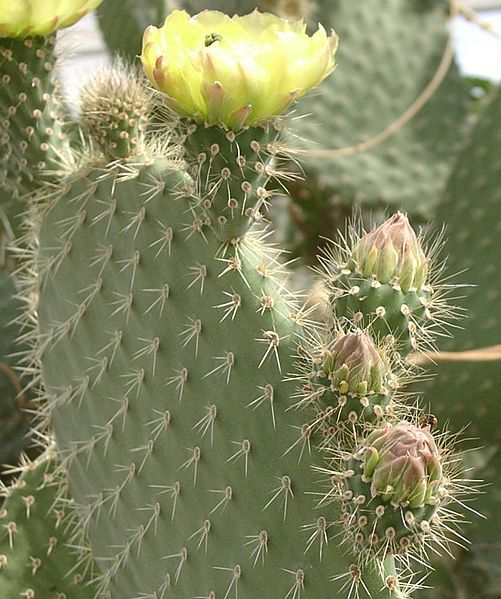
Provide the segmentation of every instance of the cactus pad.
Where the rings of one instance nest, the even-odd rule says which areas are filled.
[[[305,139],[313,140],[308,149],[349,147],[366,141],[379,133],[403,114],[431,80],[439,64],[447,42],[442,3],[393,0],[386,2],[379,0],[354,0],[349,2],[324,0],[314,16],[327,28],[333,27],[341,38],[336,75],[326,81],[309,103],[301,106],[302,114],[311,113],[316,117],[297,121],[297,133]],[[425,107],[408,123],[387,139],[372,149],[333,159],[314,157],[307,161],[307,178],[316,174],[322,184],[359,202],[392,205],[417,213],[426,214],[442,193],[452,166],[455,153],[460,147],[468,97],[467,87],[453,66],[442,84]]]
[[[295,309],[280,283],[280,266],[255,231],[236,243],[221,243],[197,215],[198,200],[189,198],[191,186],[183,173],[170,170],[164,160],[155,160],[77,179],[61,196],[48,203],[40,236],[40,326],[43,375],[51,398],[52,422],[69,474],[69,486],[83,517],[96,562],[102,571],[99,589],[126,598],[163,592],[181,596],[253,597],[260,593],[299,598],[303,588],[312,596],[322,596],[326,588],[336,588],[329,578],[344,571],[350,577],[350,557],[340,555],[330,537],[332,524],[339,516],[335,505],[319,511],[314,493],[324,494],[311,467],[316,454],[302,433],[303,413],[288,409],[294,386],[281,381],[291,369],[297,324],[290,311]],[[385,586],[381,580],[369,578],[368,585]]]

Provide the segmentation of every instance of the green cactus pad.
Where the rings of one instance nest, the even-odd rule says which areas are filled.
[[[20,451],[28,445],[27,435],[29,426],[29,415],[21,410],[28,408],[28,394],[24,389],[19,374],[15,369],[16,365],[15,353],[21,349],[15,343],[16,336],[20,333],[20,327],[13,322],[20,314],[22,303],[16,296],[16,289],[13,281],[6,272],[0,270],[0,465],[15,462]]]
[[[77,519],[70,502],[57,498],[61,491],[54,473],[56,464],[53,457],[42,456],[35,462],[25,464],[22,475],[12,486],[5,489],[6,500],[0,511],[0,595],[6,599],[21,597],[28,599],[94,599],[95,593],[91,580],[95,573],[90,553],[80,542]]]
[[[280,281],[280,269],[273,251],[264,247],[256,230],[235,244],[222,244],[197,215],[198,200],[186,195],[192,187],[183,173],[172,171],[163,159],[139,166],[130,165],[83,177],[47,206],[40,235],[40,334],[43,374],[52,408],[51,420],[69,472],[69,486],[85,522],[95,558],[103,573],[98,587],[124,599],[146,595],[218,597],[299,597],[303,591],[319,599],[343,584],[329,579],[344,574],[358,588],[361,573],[349,570],[355,559],[337,550],[332,524],[340,516],[335,506],[317,510],[318,497],[325,494],[312,468],[317,452],[302,435],[303,413],[288,409],[294,386],[281,381],[291,369],[297,324],[291,317],[293,306]],[[370,567],[362,578],[377,598],[394,595]]]
[[[119,2],[112,1],[103,2],[97,9],[98,21],[106,44],[112,55],[118,55],[130,62],[134,62],[141,51],[141,42],[143,33],[147,26],[153,24],[159,26],[172,8],[170,0],[144,0],[139,4],[133,0],[123,0]]]
[[[261,210],[267,206],[273,193],[266,188],[269,182],[286,176],[281,169],[286,154],[283,139],[283,124],[278,121],[262,127],[247,128],[236,133],[216,127],[188,125],[187,132],[183,138],[190,173],[196,182],[196,194],[200,198],[202,213],[211,221],[211,226],[220,238],[225,241],[239,238],[244,235],[253,222],[261,218]]]
[[[370,139],[398,119],[416,99],[433,77],[442,57],[447,41],[444,7],[445,3],[402,0],[362,0],[342,1],[324,0],[318,2],[319,9],[315,14],[315,20],[335,29],[341,40],[335,73],[325,81],[314,96],[300,108],[302,114],[312,114],[316,118],[298,119],[296,132],[303,138],[313,141],[306,147],[312,150],[350,147]],[[407,124],[372,149],[337,158],[311,157],[306,164],[307,178],[318,177],[319,183],[358,202],[393,206],[426,215],[445,187],[456,153],[460,148],[467,110],[468,88],[453,66],[426,106]]]
[[[57,168],[59,150],[64,142],[64,135],[62,131],[62,114],[61,103],[57,93],[58,84],[54,74],[55,60],[54,48],[55,37],[47,38],[28,38],[24,40],[14,40],[7,38],[0,38],[0,66],[1,70],[0,101],[0,147],[2,151],[0,162],[0,184],[16,196],[21,195],[35,188],[45,176],[45,171]]]
[[[500,344],[501,298],[499,271],[499,257],[501,253],[499,162],[501,143],[498,124],[501,120],[501,94],[499,90],[481,117],[468,144],[461,155],[437,213],[437,222],[447,222],[448,250],[450,254],[448,273],[453,274],[467,269],[462,277],[470,286],[461,289],[461,305],[466,308],[468,317],[452,339],[444,339],[440,344],[440,350],[456,352],[473,352],[473,354],[449,356],[455,360],[439,361],[433,370],[437,375],[426,394],[440,423],[450,421],[455,430],[467,426],[468,436],[476,439],[471,445],[483,447],[470,460],[466,455],[466,466],[472,466],[471,478],[482,479],[490,483],[469,507],[485,515],[485,521],[476,517],[468,535],[472,542],[470,550],[459,551],[459,563],[450,563],[450,575],[457,579],[463,572],[479,598],[498,597],[501,593],[498,574],[501,557],[499,511],[501,456],[499,445],[501,430],[498,415],[501,390],[500,362],[495,349]]]

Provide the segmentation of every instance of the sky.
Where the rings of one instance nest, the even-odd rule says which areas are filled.
[[[496,82],[501,82],[501,10],[494,11],[482,11],[479,15],[481,19],[491,24],[496,34],[491,34],[481,29],[478,25],[468,21],[461,17],[455,20],[452,26],[457,60],[461,71],[466,75],[477,76],[490,79]]]

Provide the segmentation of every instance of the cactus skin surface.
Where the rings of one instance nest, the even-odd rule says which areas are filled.
[[[99,591],[126,598],[167,590],[175,596],[226,596],[253,597],[259,594],[299,597],[303,587],[313,597],[324,597],[326,588],[335,590],[332,575],[348,570],[352,559],[339,553],[335,543],[328,543],[332,524],[340,516],[335,505],[316,510],[316,493],[324,494],[312,466],[316,453],[301,436],[302,412],[288,409],[294,387],[281,381],[291,367],[297,324],[291,316],[290,299],[277,281],[276,263],[253,232],[237,244],[222,244],[196,214],[197,201],[186,195],[192,187],[185,175],[161,159],[147,162],[120,180],[120,169],[83,176],[47,205],[40,233],[40,325],[43,374],[51,400],[51,418],[63,459],[69,470],[69,486],[85,525],[96,562],[103,572]],[[390,592],[378,594],[383,581],[375,579],[378,596],[391,596]]]
[[[187,126],[182,141],[185,148],[185,158],[189,165],[189,171],[196,182],[196,192],[199,198],[202,211],[221,240],[230,241],[244,235],[254,221],[262,219],[261,211],[267,207],[273,194],[268,188],[271,181],[278,180],[283,177],[281,168],[287,155],[283,139],[283,125],[278,120],[265,126],[245,129],[235,133],[219,127],[208,127],[192,125]]]
[[[430,290],[425,288],[420,295],[415,291],[404,293],[398,286],[388,283],[379,285],[377,281],[368,281],[364,279],[356,272],[352,272],[348,275],[342,274],[338,280],[339,286],[339,294],[334,303],[334,311],[340,318],[347,314],[350,319],[361,313],[365,317],[363,321],[366,326],[370,324],[375,334],[382,340],[387,335],[394,335],[406,352],[412,349],[417,349],[418,345],[415,333],[432,319],[427,306],[430,302]]]
[[[432,78],[443,56],[448,34],[443,26],[447,4],[431,2],[409,2],[405,0],[354,0],[350,2],[317,0],[318,9],[314,15],[313,22],[321,21],[326,28],[333,26],[340,37],[339,68],[334,77],[326,80],[317,93],[300,106],[301,114],[314,114],[316,118],[298,120],[295,132],[307,141],[308,150],[348,148],[362,144],[358,151],[333,158],[313,156],[306,161],[307,179],[316,178],[320,185],[369,206],[393,206],[427,218],[443,192],[466,131],[468,108],[468,86],[460,76],[457,67],[452,64],[444,80],[429,102],[406,124],[371,148],[365,143],[393,124],[412,104]]]
[[[20,349],[16,341],[20,333],[19,325],[15,326],[12,321],[19,317],[23,307],[21,301],[16,296],[16,290],[14,282],[7,272],[0,271],[0,455],[1,473],[4,464],[12,463],[17,459],[19,454],[28,444],[30,417],[22,408],[29,407],[30,394],[23,392],[23,383],[15,369],[16,359],[12,354]]]
[[[0,161],[0,186],[4,186],[9,193],[15,196],[21,196],[35,189],[48,176],[45,171],[57,168],[59,152],[64,145],[65,136],[62,130],[62,108],[58,93],[58,84],[54,74],[56,59],[54,51],[55,36],[46,38],[40,37],[17,40],[6,38],[0,38],[0,67],[1,71],[0,100],[0,145],[2,149]]]
[[[7,599],[22,596],[28,599],[50,598],[93,599],[95,590],[90,582],[94,573],[90,551],[84,547],[77,549],[79,537],[72,537],[75,530],[76,517],[70,502],[59,501],[61,492],[55,472],[56,461],[54,454],[41,456],[36,462],[23,463],[23,475],[9,487],[2,489],[6,500],[0,511],[0,594]]]
[[[450,421],[456,431],[467,425],[468,436],[474,438],[472,447],[482,447],[471,455],[468,462],[476,478],[489,481],[489,485],[469,507],[486,517],[474,518],[468,536],[472,543],[467,550],[461,548],[455,553],[456,559],[445,563],[446,573],[453,585],[447,599],[453,599],[458,589],[480,598],[496,598],[501,596],[501,586],[498,574],[498,565],[501,561],[501,529],[498,514],[500,506],[501,486],[500,476],[501,468],[499,401],[501,394],[501,375],[499,357],[495,353],[498,346],[501,317],[501,294],[499,272],[499,257],[501,253],[500,218],[501,194],[499,184],[499,160],[501,145],[498,126],[501,119],[501,92],[497,90],[479,119],[470,140],[461,153],[437,212],[437,223],[447,223],[449,261],[447,274],[453,275],[462,269],[467,269],[462,278],[469,284],[465,289],[462,304],[467,311],[468,317],[453,338],[440,340],[439,350],[446,352],[459,352],[449,361],[440,361],[431,369],[435,376],[432,384],[427,385],[426,394],[440,422]],[[447,587],[440,580],[431,576],[430,583],[437,587],[436,593]],[[433,596],[432,591],[427,591],[424,596]],[[470,356],[461,352],[473,352]]]

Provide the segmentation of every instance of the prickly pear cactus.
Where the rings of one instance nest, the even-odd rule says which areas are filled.
[[[327,27],[334,27],[342,41],[339,53],[339,64],[335,78],[329,79],[301,110],[317,115],[318,119],[297,119],[294,132],[310,142],[306,149],[313,150],[361,146],[350,154],[333,158],[318,155],[306,161],[308,176],[318,177],[319,186],[347,196],[357,203],[391,205],[426,216],[444,190],[456,152],[460,149],[464,131],[469,89],[453,65],[438,89],[409,123],[395,129],[394,134],[365,150],[364,143],[395,123],[411,106],[434,76],[443,58],[448,36],[444,27],[445,3],[399,0],[383,3],[379,0],[354,0],[350,2],[325,0],[317,2],[318,9],[313,16]]]
[[[6,272],[0,271],[0,464],[12,463],[16,461],[18,454],[28,445],[29,417],[25,410],[29,407],[27,399],[28,395],[23,388],[25,384],[21,381],[20,374],[16,370],[16,360],[14,356],[21,348],[14,343],[21,329],[12,322],[21,315],[22,303],[16,296],[16,289],[13,281]]]
[[[236,244],[221,244],[198,215],[186,176],[160,160],[138,167],[120,183],[121,171],[110,171],[104,182],[92,177],[78,181],[49,209],[41,231],[40,265],[47,265],[41,286],[40,313],[41,333],[48,343],[43,358],[44,376],[52,402],[52,423],[70,474],[70,488],[85,517],[96,560],[103,572],[100,588],[115,597],[159,593],[169,585],[184,596],[235,593],[250,597],[258,593],[284,594],[304,585],[319,597],[331,574],[328,546],[323,548],[326,532],[315,528],[320,517],[330,524],[338,516],[332,509],[323,513],[315,511],[315,476],[301,435],[302,416],[287,409],[294,386],[282,384],[282,377],[290,370],[297,324],[291,317],[289,299],[275,282],[277,265],[254,233]],[[73,230],[70,253],[64,251],[68,218],[80,223]],[[305,555],[309,537],[316,530],[317,541]],[[63,381],[59,366],[62,359],[68,364]],[[82,278],[82,264],[92,265]]]
[[[0,142],[2,149],[2,157],[0,161],[0,184],[6,187],[11,194],[22,195],[34,188],[45,170],[56,168],[57,151],[63,140],[61,107],[58,97],[58,85],[53,73],[56,58],[54,53],[55,37],[38,37],[21,40],[0,37],[0,60],[2,84],[0,88]]]
[[[71,501],[63,500],[64,490],[60,487],[54,454],[41,456],[36,462],[25,461],[22,465],[22,476],[10,486],[2,489],[5,502],[0,510],[2,529],[0,540],[0,589],[4,597],[22,596],[28,599],[43,597],[71,597],[77,599],[90,599],[95,595],[91,580],[95,573],[90,550],[83,545],[84,541],[75,529],[76,516]]]
[[[428,553],[449,547],[452,526],[462,527],[465,517],[454,510],[468,486],[447,433],[434,430],[435,421],[406,395],[406,386],[416,373],[408,353],[426,348],[450,311],[432,271],[433,255],[400,212],[377,228],[351,235],[344,246],[326,250],[317,269],[328,300],[321,319],[286,287],[288,271],[262,220],[274,195],[296,176],[288,168],[295,155],[287,146],[288,119],[278,116],[333,71],[338,36],[321,28],[309,36],[301,22],[291,23],[257,11],[240,19],[209,11],[193,17],[176,9],[161,28],[151,27],[145,31],[141,58],[149,83],[122,62],[99,74],[83,89],[79,125],[87,142],[77,151],[68,149],[57,184],[40,186],[29,211],[30,246],[21,267],[31,311],[23,321],[33,329],[25,363],[45,385],[38,412],[38,437],[49,443],[54,435],[58,453],[28,469],[9,495],[3,516],[15,515],[6,523],[1,566],[9,568],[0,591],[32,598],[55,591],[60,596],[102,599],[185,597],[216,598],[362,596],[378,599],[404,599],[420,588],[428,570]],[[46,506],[33,520],[34,542],[29,540],[28,506]],[[61,546],[75,549],[53,564],[50,552]],[[69,524],[59,533],[58,511],[66,506]],[[38,548],[49,534],[48,568]],[[20,550],[10,547],[18,531]],[[20,500],[18,491],[29,487],[30,494]]]
[[[501,251],[499,232],[500,213],[499,168],[499,155],[501,147],[497,125],[501,116],[501,96],[498,90],[476,126],[471,140],[460,156],[437,215],[438,220],[447,224],[451,256],[448,271],[451,275],[466,267],[466,272],[462,277],[470,284],[461,292],[465,297],[463,303],[468,312],[468,319],[452,339],[443,339],[439,348],[447,353],[434,369],[437,375],[427,393],[439,420],[452,422],[456,430],[468,426],[468,434],[475,439],[471,445],[483,447],[470,461],[475,476],[491,483],[473,504],[462,507],[465,512],[470,508],[485,515],[486,519],[475,518],[471,533],[472,544],[468,551],[462,547],[457,550],[458,562],[448,564],[449,575],[457,588],[466,587],[480,597],[498,597],[501,591],[496,573],[501,555],[498,520],[495,516],[499,506],[500,483],[498,474],[501,464],[499,449],[499,421],[495,416],[501,390],[499,340],[499,325],[501,308],[498,279],[498,257]],[[479,399],[472,402],[472,393]]]
[[[17,4],[9,0],[2,4],[0,15],[0,61],[1,75],[0,98],[0,146],[3,150],[0,162],[0,185],[9,195],[20,196],[35,191],[40,183],[50,181],[68,157],[67,149],[68,141],[63,125],[68,112],[61,99],[60,83],[54,68],[57,58],[55,50],[56,30],[72,25],[99,4],[103,0],[75,0],[63,3],[52,0],[37,2],[30,0]],[[0,200],[5,200],[2,193]]]

